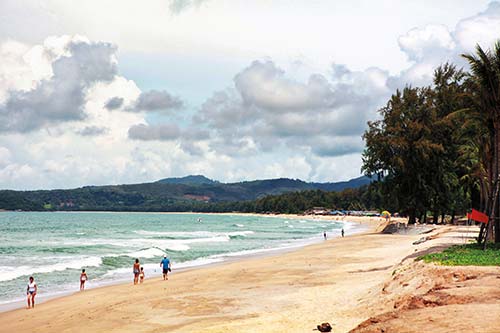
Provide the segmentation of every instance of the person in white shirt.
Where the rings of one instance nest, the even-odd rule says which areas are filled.
[[[35,298],[37,291],[37,285],[32,275],[29,279],[29,282],[27,286],[27,297],[28,309],[30,308],[34,308],[35,304]]]

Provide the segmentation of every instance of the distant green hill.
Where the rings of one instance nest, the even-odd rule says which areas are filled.
[[[332,183],[310,183],[299,180],[285,178],[249,181],[233,183],[220,183],[202,176],[189,176],[180,178],[167,178],[156,182],[126,185],[90,186],[75,189],[61,190],[15,191],[6,190],[0,191],[0,209],[13,210],[88,210],[161,211],[187,211],[199,209],[203,206],[220,204],[226,202],[248,201],[282,193],[309,190],[340,191],[349,188],[356,188],[370,183],[370,179],[366,177],[359,177],[346,182]]]
[[[220,182],[212,180],[202,175],[190,175],[188,176],[176,178],[167,178],[157,181],[158,183],[179,184],[192,185],[213,184],[217,184]]]

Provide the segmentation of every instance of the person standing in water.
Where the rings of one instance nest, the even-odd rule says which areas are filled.
[[[344,230],[342,227],[341,232],[341,236],[344,237]]]
[[[161,266],[163,270],[163,278],[164,280],[168,280],[168,272],[171,271],[171,267],[170,269],[171,264],[169,259],[168,259],[166,255],[165,255],[163,259],[160,264],[160,268]]]
[[[134,281],[134,285],[136,285],[138,283],[140,271],[140,266],[139,259],[135,259],[135,262],[133,266]]]
[[[327,236],[326,231],[324,231],[323,236],[324,236],[324,240],[327,240]]]
[[[88,278],[86,273],[84,268],[83,270],[82,268],[82,272],[80,276],[80,291],[83,291],[84,289],[85,282],[86,282]]]
[[[29,282],[27,286],[27,297],[28,309],[30,308],[34,308],[35,306],[35,298],[37,291],[37,285],[34,280],[33,276],[32,275],[29,279]]]

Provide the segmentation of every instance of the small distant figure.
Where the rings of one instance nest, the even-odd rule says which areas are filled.
[[[29,278],[29,282],[27,286],[27,297],[28,309],[36,307],[35,306],[35,298],[37,291],[37,285],[35,281],[33,276],[30,276]]]
[[[140,266],[139,259],[135,259],[135,262],[133,266],[134,281],[134,285],[138,284],[139,277],[140,271]]]
[[[198,218],[197,222],[200,223],[202,222],[202,219],[200,218]]]
[[[161,266],[163,270],[163,278],[164,280],[168,280],[168,272],[171,271],[171,265],[170,261],[167,257],[166,254],[160,264],[160,268]]]
[[[343,227],[341,230],[341,236],[344,237],[345,233]]]
[[[140,283],[142,284],[144,280],[145,275],[144,273],[144,269],[145,268],[141,267],[141,271],[139,275],[140,279]]]
[[[85,282],[86,282],[88,278],[86,273],[85,269],[82,269],[82,272],[80,276],[80,291],[83,291],[85,286]]]
[[[324,236],[324,240],[327,240],[327,236],[326,231],[324,231],[323,236]]]

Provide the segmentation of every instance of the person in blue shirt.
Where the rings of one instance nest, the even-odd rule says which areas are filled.
[[[166,254],[160,264],[160,268],[161,266],[163,269],[163,278],[164,280],[168,280],[168,272],[171,271],[171,265],[170,261],[167,257]]]

